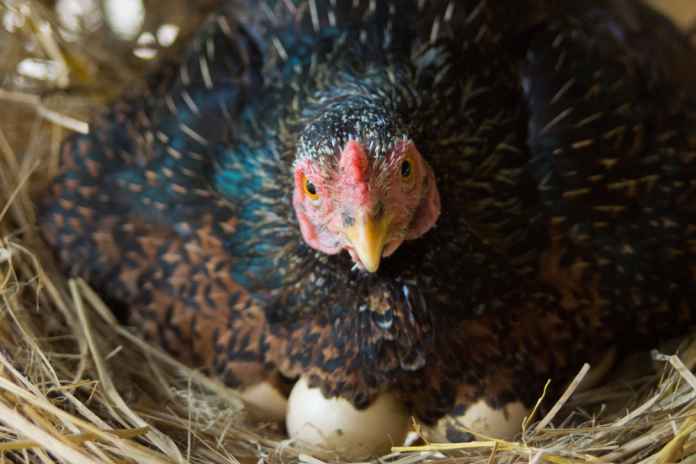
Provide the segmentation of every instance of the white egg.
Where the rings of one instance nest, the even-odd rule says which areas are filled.
[[[499,409],[494,409],[481,400],[470,406],[463,415],[458,418],[459,422],[466,424],[472,429],[480,432],[486,435],[506,440],[510,440],[521,431],[522,422],[529,413],[529,409],[520,402],[512,402]]]
[[[286,416],[288,406],[288,402],[284,395],[279,392],[275,387],[265,381],[240,391],[240,395],[245,402],[251,406],[249,409],[253,418],[260,421],[277,422],[282,422]]]
[[[338,398],[325,399],[319,388],[309,388],[306,378],[302,378],[295,384],[288,401],[288,412],[286,421],[288,434],[291,438],[315,447],[323,448],[337,453],[347,459],[356,459],[372,456],[378,456],[389,452],[391,446],[402,445],[409,430],[410,417],[406,408],[394,395],[387,393],[381,395],[366,409],[358,410],[346,400]]]
[[[464,414],[457,416],[446,416],[431,427],[423,427],[422,432],[429,441],[437,442],[462,441],[453,431],[465,433],[469,430],[477,432],[490,437],[506,440],[512,440],[521,430],[521,426],[524,419],[530,412],[521,402],[512,402],[499,409],[495,409],[486,404],[482,399],[468,407]]]
[[[520,402],[512,402],[499,409],[492,408],[481,400],[471,405],[461,416],[447,416],[441,419],[434,427],[423,427],[424,434],[430,441],[440,442],[457,440],[456,435],[450,432],[457,429],[462,432],[470,430],[498,439],[510,440],[520,433],[523,420],[531,411]],[[616,350],[612,348],[602,355],[592,367],[576,390],[578,392],[592,388],[600,383],[614,364],[616,360]]]

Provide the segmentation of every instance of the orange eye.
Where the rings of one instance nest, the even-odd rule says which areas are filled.
[[[303,183],[304,191],[307,196],[313,201],[315,201],[319,199],[319,195],[315,185],[312,183],[313,182],[306,177],[305,176]]]

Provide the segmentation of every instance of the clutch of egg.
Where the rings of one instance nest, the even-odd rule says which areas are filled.
[[[301,377],[294,386],[288,399],[267,383],[262,383],[242,391],[241,396],[251,407],[251,412],[257,419],[278,422],[285,420],[289,437],[297,442],[331,451],[349,459],[356,459],[387,454],[392,446],[398,446],[403,444],[409,431],[411,420],[408,410],[393,394],[383,393],[365,410],[357,410],[346,400],[339,398],[325,398],[319,388],[310,388],[306,378]],[[480,401],[470,406],[462,416],[446,416],[432,427],[423,427],[424,436],[431,441],[450,441],[447,431],[451,426],[464,430],[474,430],[486,436],[508,440],[512,439],[521,431],[521,423],[530,411],[519,402],[510,403],[497,411]],[[601,357],[583,380],[579,389],[591,388],[600,382],[615,363],[617,353],[612,349]]]

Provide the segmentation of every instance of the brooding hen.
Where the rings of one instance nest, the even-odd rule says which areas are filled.
[[[180,68],[166,67],[151,80],[147,92],[124,98],[95,120],[90,135],[69,137],[62,149],[62,171],[44,200],[40,222],[44,234],[70,272],[88,278],[106,297],[129,307],[130,323],[173,354],[236,387],[306,376],[328,396],[342,396],[361,409],[383,391],[393,391],[426,424],[482,399],[495,408],[513,401],[534,402],[548,377],[560,388],[582,361],[592,361],[614,343],[623,348],[655,344],[656,338],[683,332],[692,321],[696,302],[696,123],[689,43],[668,21],[637,1],[545,2],[311,0],[307,1],[226,2],[192,43]]]

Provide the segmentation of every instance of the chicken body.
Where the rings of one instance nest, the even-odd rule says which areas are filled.
[[[687,42],[666,20],[636,1],[593,2],[580,9],[571,2],[484,2],[338,0],[297,2],[226,2],[193,41],[180,67],[165,67],[144,93],[122,99],[95,120],[91,134],[69,138],[62,147],[62,171],[43,203],[40,220],[44,235],[72,274],[86,277],[105,297],[128,306],[131,323],[174,355],[235,387],[306,376],[328,396],[342,396],[361,409],[386,390],[395,392],[424,423],[432,423],[481,399],[495,407],[517,400],[531,405],[549,377],[559,389],[577,367],[616,343],[623,349],[653,345],[658,338],[683,333],[693,320],[696,298],[696,107],[689,85],[695,82],[685,61],[694,58]],[[305,243],[293,204],[293,165],[301,158],[329,170],[337,166],[337,152],[351,140],[360,140],[373,160],[385,155],[404,136],[413,142],[433,171],[442,207],[435,226],[419,238],[406,241],[372,273],[358,268],[347,253],[326,254]]]

